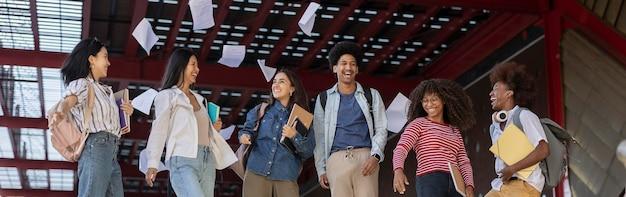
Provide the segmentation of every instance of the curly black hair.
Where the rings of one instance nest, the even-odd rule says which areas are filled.
[[[361,64],[362,56],[361,47],[356,43],[348,41],[341,41],[336,44],[329,52],[328,58],[331,71],[333,66],[338,64],[338,62],[341,56],[345,54],[349,54],[353,56],[355,59],[360,71],[362,68],[362,62]]]
[[[490,75],[490,80],[492,87],[496,82],[501,82],[507,85],[508,89],[514,91],[514,100],[515,104],[525,107],[531,107],[535,96],[534,78],[530,74],[526,72],[526,65],[513,62],[505,62],[496,65],[493,69]]]
[[[466,130],[472,127],[476,122],[472,102],[469,96],[464,91],[460,85],[453,81],[445,79],[431,79],[423,81],[411,92],[410,97],[411,104],[409,105],[408,120],[411,121],[419,117],[425,117],[427,114],[422,105],[422,100],[425,95],[434,93],[441,99],[444,104],[443,114],[444,120],[447,123],[462,130]]]

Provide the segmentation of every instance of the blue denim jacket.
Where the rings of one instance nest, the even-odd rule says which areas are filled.
[[[247,169],[256,174],[267,177],[271,180],[277,180],[296,181],[300,173],[304,161],[313,155],[313,150],[315,146],[314,134],[310,131],[307,137],[301,135],[297,133],[293,140],[297,153],[293,154],[279,142],[282,135],[282,127],[286,124],[289,117],[290,111],[278,102],[275,102],[267,107],[265,114],[261,120],[258,130],[259,131],[254,142],[254,146],[250,153],[247,164]],[[258,116],[258,112],[260,105],[258,105],[247,113],[246,121],[243,128],[239,131],[238,136],[246,134],[252,137]]]

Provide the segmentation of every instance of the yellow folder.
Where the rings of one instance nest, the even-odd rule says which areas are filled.
[[[513,124],[509,124],[495,144],[492,145],[489,150],[495,155],[504,161],[509,166],[514,164],[518,162],[523,159],[532,152],[535,148],[531,143],[526,136],[523,131]],[[530,175],[538,166],[538,163],[527,168],[521,170],[516,173],[523,179],[526,180]]]

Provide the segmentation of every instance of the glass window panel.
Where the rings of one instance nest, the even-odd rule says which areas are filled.
[[[16,167],[0,167],[0,188],[5,189],[22,189],[22,184],[21,186],[20,178]]]

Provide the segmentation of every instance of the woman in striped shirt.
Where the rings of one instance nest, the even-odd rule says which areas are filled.
[[[90,132],[78,162],[78,196],[123,196],[122,178],[121,171],[117,158],[118,149],[120,136],[129,131],[128,127],[121,128],[119,118],[119,110],[113,95],[111,87],[100,83],[100,79],[107,77],[107,70],[110,65],[106,46],[95,38],[87,38],[78,43],[64,62],[61,71],[64,81],[67,86],[63,101],[53,116],[51,124],[57,124],[65,119],[71,113],[74,120],[81,131]],[[87,120],[87,125],[82,125],[85,109],[88,105],[88,87],[93,89],[93,106],[91,112],[91,118]],[[133,106],[129,103],[122,103],[121,109],[128,114],[133,114]]]
[[[405,186],[409,184],[403,171],[404,163],[410,149],[416,152],[417,161],[416,182],[416,190],[417,196],[441,197],[446,196],[461,196],[455,189],[449,170],[448,163],[459,168],[464,181],[467,196],[473,196],[474,187],[472,169],[470,162],[466,152],[460,131],[469,129],[475,122],[471,101],[460,86],[453,81],[441,79],[432,79],[421,82],[412,92],[410,96],[411,103],[409,107],[408,117],[411,121],[406,127],[394,151],[393,158],[394,180],[394,191],[404,194]]]

